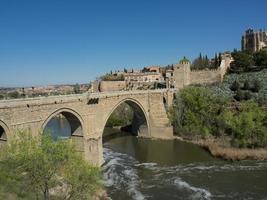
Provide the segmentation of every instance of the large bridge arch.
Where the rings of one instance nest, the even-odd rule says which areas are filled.
[[[106,126],[108,120],[112,114],[118,107],[124,103],[125,103],[130,106],[133,111],[134,116],[133,117],[132,131],[135,135],[140,136],[149,137],[150,135],[150,124],[147,112],[145,110],[143,105],[137,100],[133,98],[126,98],[117,102],[115,105],[111,106],[111,107],[110,111],[109,109],[103,123],[102,128],[102,137],[103,135],[105,126]]]
[[[61,115],[67,120],[70,127],[70,138],[74,145],[76,150],[79,152],[84,152],[84,135],[85,130],[84,125],[84,121],[80,114],[74,110],[70,108],[59,108],[53,112],[47,117],[46,118],[41,127],[42,132],[44,132],[46,127],[50,121],[54,118],[58,116],[60,117]]]
[[[6,123],[4,123],[1,119],[0,121],[0,146],[6,143],[9,138],[9,129]]]

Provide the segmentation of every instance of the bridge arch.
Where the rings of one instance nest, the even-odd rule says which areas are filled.
[[[122,100],[121,100],[114,105],[108,113],[106,118],[105,118],[103,127],[102,136],[103,136],[105,126],[106,126],[108,120],[114,111],[123,103],[125,103],[131,107],[133,111],[133,115],[132,130],[131,132],[139,136],[149,137],[150,133],[150,125],[148,115],[143,106],[138,100],[131,98],[126,98]]]
[[[9,136],[9,129],[7,125],[2,121],[0,119],[0,147],[1,145],[6,143]]]
[[[69,125],[70,131],[69,140],[70,138],[74,145],[76,150],[79,152],[84,152],[84,140],[83,142],[84,136],[84,122],[82,118],[79,114],[79,113],[72,109],[68,108],[60,108],[55,111],[48,116],[42,125],[42,131],[46,131],[45,130],[48,124],[53,118],[58,117],[64,117],[67,121]]]

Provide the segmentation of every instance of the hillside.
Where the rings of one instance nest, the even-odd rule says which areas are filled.
[[[251,98],[257,101],[267,103],[267,69],[265,69],[257,72],[245,72],[238,74],[235,73],[227,74],[224,79],[223,83],[217,85],[207,86],[214,91],[218,94],[222,95],[226,97],[234,97],[236,94],[236,92],[230,89],[235,80],[236,81],[240,84],[240,86],[241,90],[246,91],[246,90],[242,89],[246,80],[252,88],[255,81],[256,79],[260,84],[260,88],[258,92],[253,92],[249,90],[247,90],[251,95]]]

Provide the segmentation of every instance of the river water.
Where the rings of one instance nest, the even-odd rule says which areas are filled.
[[[211,157],[209,153],[195,145],[175,140],[155,140],[139,138],[121,132],[118,136],[104,141],[104,156],[105,162],[103,168],[104,183],[107,189],[108,195],[114,200],[142,200],[146,199],[161,200],[190,200],[194,199],[237,200],[249,200],[253,199],[258,200],[267,200],[267,161],[252,161],[230,162],[224,161]],[[67,135],[68,125],[60,119],[50,122],[50,127],[53,131],[65,136]]]
[[[179,199],[183,200],[200,199],[249,199],[267,199],[267,161],[254,161],[228,162],[213,158],[204,150],[195,145],[190,144],[176,140],[154,140],[138,138],[132,136],[126,135],[107,141],[104,145],[104,153],[105,163],[103,166],[105,182],[108,192],[112,199],[119,200],[127,200],[133,199],[140,200],[144,199],[163,200],[175,200]]]

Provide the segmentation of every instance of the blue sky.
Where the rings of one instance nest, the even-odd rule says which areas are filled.
[[[151,65],[163,65],[175,63],[184,55],[193,60],[200,52],[213,56],[215,52],[230,50],[234,48],[240,48],[240,38],[245,29],[252,27],[257,29],[267,27],[266,0],[227,0],[223,1],[211,0],[196,1],[190,0],[185,1],[171,0],[87,0],[0,0],[0,86],[25,86],[70,83],[86,83],[98,76],[111,70],[146,66]]]

